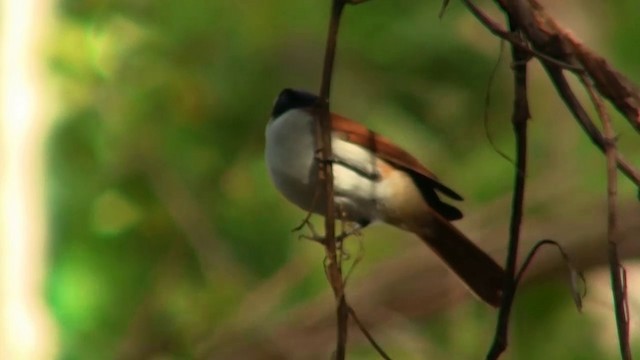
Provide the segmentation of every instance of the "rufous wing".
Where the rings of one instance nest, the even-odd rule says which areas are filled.
[[[377,156],[395,166],[408,172],[426,200],[432,207],[448,220],[455,220],[462,217],[462,213],[456,208],[441,201],[435,190],[455,200],[462,200],[461,196],[438,180],[437,176],[429,170],[414,157],[384,137],[362,125],[356,122],[336,114],[332,114],[331,118],[333,131],[339,133],[344,139],[373,151]]]

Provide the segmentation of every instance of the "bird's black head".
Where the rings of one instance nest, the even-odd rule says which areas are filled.
[[[273,120],[289,110],[294,109],[310,107],[314,105],[319,100],[317,96],[308,92],[288,88],[281,91],[274,104],[271,116]]]

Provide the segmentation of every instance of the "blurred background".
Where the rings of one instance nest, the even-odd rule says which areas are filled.
[[[263,159],[264,129],[273,100],[283,86],[318,90],[330,1],[172,1],[4,0],[2,15],[2,114],[0,180],[2,199],[0,270],[0,359],[328,359],[335,345],[333,299],[323,271],[323,248],[291,231],[306,215],[280,197],[269,181]],[[342,23],[331,104],[332,110],[365,123],[413,152],[448,185],[466,197],[460,206],[466,217],[456,225],[502,263],[505,253],[514,168],[491,145],[513,158],[513,140],[510,121],[512,95],[509,53],[457,2],[452,2],[443,19],[437,19],[440,2],[375,0],[346,10]],[[537,240],[550,237],[560,242],[587,277],[588,291],[580,314],[572,301],[566,267],[554,249],[542,250],[515,302],[507,359],[619,359],[606,260],[606,182],[604,157],[584,136],[537,64],[530,71],[530,157],[522,255]],[[349,240],[347,267],[355,263],[348,282],[348,299],[383,348],[395,359],[483,359],[492,339],[497,312],[473,298],[418,239],[380,224]],[[633,1],[605,3],[595,0],[547,2],[549,12],[633,80],[640,84],[640,11]],[[640,205],[630,181],[619,175],[619,233],[628,273],[634,351],[639,357],[638,312]],[[640,146],[637,134],[616,114],[615,123],[621,151],[639,168]],[[350,359],[377,359],[377,355],[355,327],[350,332],[348,350]],[[491,74],[499,60],[488,102],[486,96]]]

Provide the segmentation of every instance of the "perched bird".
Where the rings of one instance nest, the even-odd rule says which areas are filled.
[[[442,196],[461,201],[461,196],[440,182],[436,176],[411,155],[390,141],[360,124],[331,112],[333,178],[334,182],[334,200],[337,218],[357,223],[359,227],[364,227],[373,222],[380,221],[413,233],[423,240],[466,285],[474,293],[490,305],[498,306],[501,300],[501,291],[505,275],[504,269],[449,222],[462,217],[462,213],[455,207],[443,201]],[[318,176],[320,156],[316,142],[313,108],[319,99],[315,94],[293,89],[285,89],[277,96],[266,130],[266,145],[265,154],[267,167],[275,187],[291,202],[304,210],[324,215],[326,206],[325,186]]]

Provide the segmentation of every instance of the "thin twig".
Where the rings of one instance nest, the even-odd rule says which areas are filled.
[[[550,56],[530,47],[526,41],[512,32],[509,32],[493,20],[469,0],[462,0],[463,2],[475,17],[493,34],[509,42],[529,55],[534,56],[539,59],[565,69],[578,73],[584,72],[584,70],[579,66],[562,61]]]
[[[336,214],[334,200],[333,176],[332,163],[328,160],[332,158],[331,135],[331,124],[329,108],[330,91],[340,18],[345,4],[344,0],[333,0],[327,39],[320,93],[320,100],[316,108],[316,133],[317,143],[322,150],[323,161],[319,162],[320,170],[319,174],[320,182],[324,181],[326,201],[325,228],[325,249],[328,262],[327,270],[329,279],[337,304],[337,332],[336,347],[334,356],[338,360],[343,360],[346,354],[348,307],[345,297],[341,265],[337,251],[335,232],[335,220]]]
[[[613,293],[621,354],[624,359],[631,359],[629,341],[629,319],[624,272],[619,260],[616,237],[616,166],[640,187],[640,175],[636,169],[617,153],[611,121],[601,98],[595,91],[591,82],[592,78],[598,85],[598,89],[613,102],[620,111],[638,128],[639,118],[637,108],[628,104],[628,94],[638,97],[626,79],[612,69],[604,59],[588,51],[581,46],[576,46],[576,41],[550,19],[535,0],[498,1],[504,12],[508,14],[512,31],[514,22],[521,27],[528,39],[511,39],[515,34],[506,32],[468,0],[463,0],[472,13],[493,33],[510,41],[515,52],[516,47],[521,49],[528,41],[532,42],[536,49],[542,49],[546,56],[551,53],[554,61],[538,56],[563,100],[593,142],[606,154],[608,181],[608,230],[609,260]],[[604,135],[600,132],[575,96],[562,71],[563,66],[555,61],[576,63],[572,56],[576,51],[581,62],[587,69],[578,71],[568,67],[563,67],[575,72],[581,79],[585,85],[603,123]],[[488,358],[497,358],[506,346],[506,332],[502,338],[498,331]],[[511,293],[508,279],[505,284],[505,297],[499,318],[498,329],[503,323],[503,308],[508,307]],[[506,272],[510,273],[511,265],[508,258]],[[572,49],[564,44],[573,44]]]
[[[367,329],[357,316],[354,309],[350,305],[348,308],[351,317],[372,346],[373,346],[378,353],[383,359],[390,360],[390,357],[375,340]]]
[[[344,8],[347,3],[358,4],[367,0],[333,0],[325,54],[320,95],[320,101],[316,106],[316,138],[322,152],[323,161],[321,162],[319,176],[324,180],[326,200],[325,229],[325,237],[324,241],[327,262],[325,268],[337,302],[337,336],[336,349],[334,355],[335,359],[341,360],[345,358],[348,326],[349,312],[372,345],[385,359],[389,358],[371,336],[367,330],[357,317],[354,310],[347,303],[344,291],[346,281],[342,273],[342,241],[338,244],[335,234],[335,226],[336,212],[334,200],[333,175],[331,160],[332,156],[331,139],[331,123],[329,107],[330,92],[340,19]]]
[[[592,85],[584,76],[582,80],[585,86],[602,122],[605,140],[605,151],[607,162],[607,188],[608,210],[608,229],[607,233],[608,243],[608,254],[615,314],[621,355],[623,359],[628,360],[632,358],[629,337],[629,318],[626,288],[626,282],[623,278],[624,269],[621,264],[618,254],[617,237],[617,221],[616,210],[617,186],[616,155],[617,151],[615,141],[615,137],[610,117],[601,98],[595,91]]]
[[[450,282],[441,281],[447,274],[446,269],[438,264],[435,258],[425,259],[421,251],[409,251],[386,261],[378,263],[360,279],[351,278],[348,288],[354,295],[347,299],[371,332],[392,357],[396,357],[392,349],[386,347],[385,339],[375,334],[381,329],[387,328],[398,316],[408,318],[425,318],[448,311],[456,311],[456,307],[467,301],[473,301],[472,295],[461,286],[452,287]],[[265,354],[275,354],[294,359],[322,358],[323,349],[336,345],[333,336],[327,337],[335,332],[335,311],[333,306],[327,306],[326,298],[320,294],[297,305],[289,311],[290,317],[274,326],[265,327],[264,337],[248,337],[238,333],[229,337],[216,337],[217,341],[209,341],[207,349],[216,349],[216,352],[205,352],[203,358],[215,358],[214,354],[227,354],[226,359],[249,359],[260,358]],[[570,254],[572,263],[580,265],[581,270],[589,271],[607,264],[606,253],[602,248],[606,230],[597,225],[602,217],[593,211],[579,214],[575,212],[575,203],[567,190],[571,185],[559,184],[551,191],[536,191],[543,188],[549,190],[544,179],[532,178],[527,183],[527,191],[540,195],[539,201],[552,201],[557,205],[554,214],[567,214],[569,217],[553,216],[549,218],[533,216],[529,220],[539,234],[552,233],[562,240],[565,251]],[[637,239],[640,232],[640,219],[637,215],[640,204],[633,198],[619,198],[618,219],[618,232],[620,244],[620,255],[623,261],[637,259],[640,254],[640,243]],[[557,279],[564,280],[566,275],[565,263],[560,256],[549,256],[545,252],[537,255],[520,284],[525,285],[541,280]],[[506,249],[505,243],[501,245],[500,226],[492,223],[483,237],[488,248],[493,248],[497,257],[502,259]],[[491,213],[498,213],[509,208],[500,199],[484,206]],[[597,208],[598,202],[587,195],[588,201],[580,205],[585,208]],[[349,346],[356,341],[370,347],[364,338],[349,336]],[[351,335],[358,331],[354,321],[350,319]],[[522,246],[529,243],[528,239],[523,238]],[[523,254],[519,263],[520,268],[525,259]],[[442,297],[443,292],[452,296]],[[530,342],[523,338],[523,344]]]
[[[471,0],[462,0],[472,14],[493,34],[508,41],[513,45],[539,59],[549,74],[549,76],[568,108],[574,115],[591,140],[596,144],[601,151],[604,151],[604,138],[597,128],[593,124],[575,96],[572,92],[569,85],[564,77],[562,69],[570,70],[580,76],[585,74],[584,68],[566,62],[545,54],[528,46],[526,41],[517,37],[512,33],[507,31],[494,21],[474,4]],[[619,170],[640,188],[640,173],[620,154],[616,152],[616,160]],[[505,0],[499,0],[498,3],[507,14],[509,14]],[[584,48],[577,49],[579,55],[584,57]],[[625,78],[623,82],[629,82]],[[561,35],[566,37],[565,32]],[[569,39],[570,43],[575,40]],[[625,112],[628,118],[630,116]],[[582,62],[586,61],[582,58]],[[611,101],[615,102],[615,98]],[[579,50],[582,49],[582,54]]]
[[[450,0],[443,0],[440,11],[439,10],[438,18],[441,19],[442,19],[447,8],[450,2]]]
[[[640,133],[640,91],[637,86],[613,69],[604,58],[594,53],[585,46],[570,33],[564,32],[565,36],[570,42],[575,52],[578,59],[587,72],[600,93],[609,99],[614,106],[624,115],[632,126]]]
[[[570,32],[561,27],[545,10],[538,0],[512,0],[508,2],[504,0],[498,0],[501,6],[512,15],[516,14],[523,25],[523,29],[533,47],[548,55],[566,62],[579,64],[595,85],[601,95],[608,99],[636,130],[640,131],[640,89],[631,81],[615,69],[602,57],[584,45]]]
[[[512,46],[512,54],[514,78],[514,90],[515,94],[512,117],[512,121],[516,142],[516,157],[515,188],[512,201],[512,210],[509,241],[506,263],[506,275],[503,288],[503,295],[493,342],[486,359],[497,359],[507,346],[507,337],[510,314],[516,287],[515,278],[520,237],[520,229],[522,221],[526,172],[527,148],[527,123],[530,116],[527,92],[527,70],[528,54],[516,46]],[[510,17],[510,27],[513,32],[520,34],[518,31],[519,25]]]
[[[344,281],[345,287],[348,282],[350,277],[355,269],[360,263],[364,257],[364,247],[362,242],[359,238],[358,240],[359,247],[357,256],[354,259],[346,273],[344,277]]]
[[[544,67],[562,99],[567,107],[571,112],[592,141],[600,150],[604,151],[606,142],[604,137],[597,128],[584,108],[575,95],[561,69],[555,67],[547,64],[543,64]],[[617,153],[615,155],[618,169],[632,181],[636,186],[640,187],[640,174],[621,154]]]
[[[491,91],[495,77],[500,66],[503,52],[504,48],[504,42],[500,40],[500,48],[498,58],[490,74],[486,89],[485,98],[483,117],[483,124],[485,132],[486,137],[490,145],[498,155],[499,155],[511,164],[515,166],[515,163],[513,159],[509,157],[506,153],[499,149],[493,138],[489,128],[489,111],[491,103]]]
[[[551,245],[556,246],[570,272],[571,286],[572,297],[579,311],[582,311],[582,301],[586,295],[587,290],[586,285],[586,281],[583,274],[575,268],[571,262],[567,253],[559,243],[553,240],[545,239],[537,242],[530,251],[515,277],[516,287],[520,284],[524,275],[530,264],[540,248],[545,245]],[[584,290],[581,292],[577,283],[579,278],[582,281]]]

